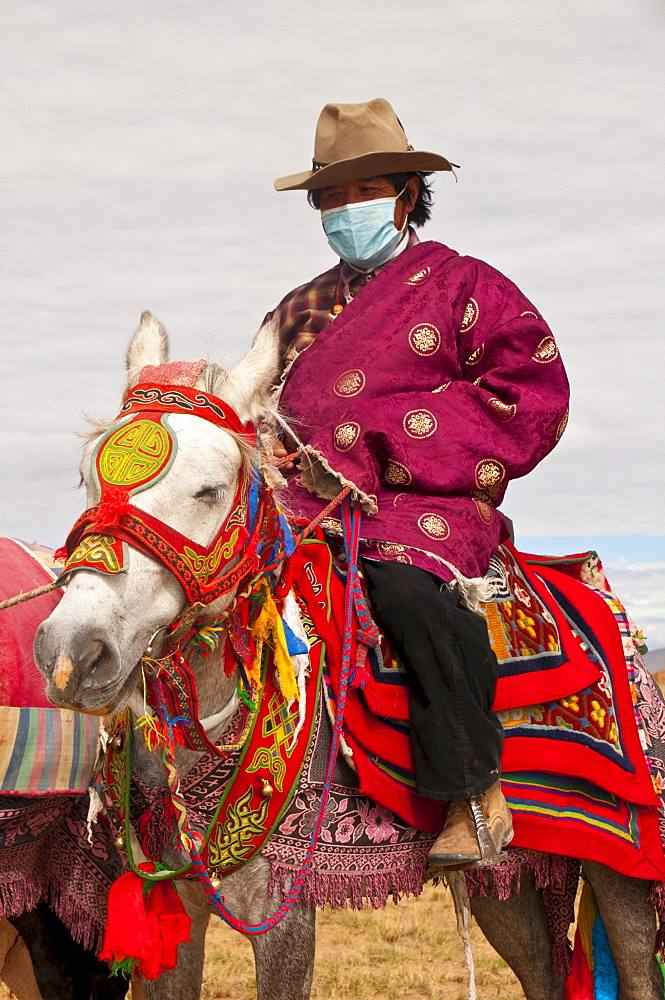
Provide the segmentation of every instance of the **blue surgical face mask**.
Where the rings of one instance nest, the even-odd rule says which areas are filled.
[[[331,249],[340,257],[353,266],[363,270],[370,270],[386,262],[391,256],[402,238],[408,219],[408,212],[402,230],[396,230],[394,223],[395,208],[398,196],[354,203],[321,212],[321,220]]]

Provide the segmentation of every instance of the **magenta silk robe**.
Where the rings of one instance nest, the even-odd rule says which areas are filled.
[[[362,538],[371,541],[380,558],[399,559],[399,546],[435,555],[468,579],[485,575],[490,557],[507,534],[502,516],[496,509],[510,480],[527,474],[555,446],[567,423],[568,383],[554,338],[538,311],[509,279],[483,262],[433,242],[424,242],[402,253],[373,279],[293,362],[285,377],[280,407],[311,455],[313,466],[289,484],[289,504],[294,513],[312,519],[344,484],[352,484],[364,507]],[[408,559],[431,570],[431,559]]]

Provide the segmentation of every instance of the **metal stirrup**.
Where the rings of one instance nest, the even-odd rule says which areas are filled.
[[[495,845],[489,829],[482,805],[480,796],[474,796],[469,799],[469,804],[475,824],[481,855],[481,864],[490,866],[498,863],[500,859],[500,852]]]

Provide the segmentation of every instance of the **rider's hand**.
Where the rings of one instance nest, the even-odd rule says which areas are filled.
[[[281,465],[282,460],[286,458],[289,453],[286,448],[283,442],[277,439],[274,439],[272,445],[272,457],[269,464],[278,465],[282,473],[286,473],[295,471],[295,464],[291,461]]]

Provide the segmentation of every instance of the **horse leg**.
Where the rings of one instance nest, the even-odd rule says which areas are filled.
[[[281,922],[264,934],[251,936],[250,940],[254,951],[257,989],[257,1000],[307,1000],[310,996],[314,962],[315,940],[315,911],[295,906]],[[269,863],[258,855],[245,867],[224,880],[224,890],[226,902],[230,909],[248,923],[262,923],[279,903],[279,898],[268,898],[267,889],[270,874]]]
[[[177,891],[192,921],[189,942],[181,943],[178,948],[178,965],[173,971],[165,972],[155,981],[142,980],[142,984],[146,1000],[199,1000],[201,993],[205,947],[205,937],[210,915],[209,907],[206,896],[197,883],[192,883],[182,880],[177,885]]]
[[[35,908],[9,920],[22,936],[31,956],[35,977],[43,1000],[90,1000],[91,996],[96,1000],[121,1000],[127,994],[128,984],[121,978],[111,977],[109,967],[97,959],[95,955],[73,940],[67,928],[45,903],[39,903]]]
[[[256,970],[257,1000],[309,1000],[312,983],[315,947],[315,910],[295,906],[283,921],[264,935],[253,936],[251,940],[254,952]]]
[[[583,867],[591,885],[606,929],[610,946],[620,976],[620,1000],[663,1000],[663,977],[654,955],[656,932],[656,915],[653,907],[648,901],[651,881],[621,875],[597,862],[583,861]]]
[[[473,896],[470,900],[471,910],[484,935],[492,946],[509,965],[521,983],[527,1000],[563,1000],[563,981],[553,972],[550,940],[545,910],[539,893],[536,889],[534,875],[527,869],[523,869],[521,876],[521,890],[503,901],[493,896]]]

